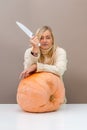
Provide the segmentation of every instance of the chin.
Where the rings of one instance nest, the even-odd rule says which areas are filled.
[[[46,47],[48,46],[44,47],[42,47],[40,48],[46,50],[50,48],[51,47]]]
[[[44,50],[48,50],[50,48],[43,48]]]

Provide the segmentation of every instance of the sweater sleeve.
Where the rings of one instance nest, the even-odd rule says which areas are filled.
[[[66,70],[67,68],[67,62],[66,51],[62,48],[57,48],[56,50],[55,61],[54,65],[51,65],[39,63],[37,61],[37,72],[44,71],[51,72],[59,76],[62,76]]]
[[[32,64],[37,63],[39,56],[38,54],[38,57],[36,57],[31,54],[32,48],[30,48],[26,50],[24,56],[24,61],[23,66],[24,64],[24,69],[28,69]]]

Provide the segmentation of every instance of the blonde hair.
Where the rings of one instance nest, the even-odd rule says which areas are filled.
[[[54,38],[52,30],[49,26],[44,26],[40,28],[36,31],[36,35],[37,35],[39,40],[40,40],[43,33],[48,30],[51,34],[52,40],[52,47],[47,50],[46,51],[46,55],[48,59],[48,61],[46,61],[47,64],[53,64],[54,62],[54,54],[55,50],[56,46],[55,48]],[[40,57],[38,61],[42,63],[45,63],[45,61],[44,55],[41,51],[40,49]]]

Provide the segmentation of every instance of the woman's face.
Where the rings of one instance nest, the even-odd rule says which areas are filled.
[[[52,39],[51,32],[48,30],[47,30],[41,35],[40,42],[41,46],[40,47],[45,50],[50,48],[51,47],[53,42]]]

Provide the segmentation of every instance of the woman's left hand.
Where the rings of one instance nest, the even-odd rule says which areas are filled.
[[[32,64],[28,69],[23,71],[20,75],[21,80],[22,79],[25,78],[29,76],[37,70],[37,64]]]

